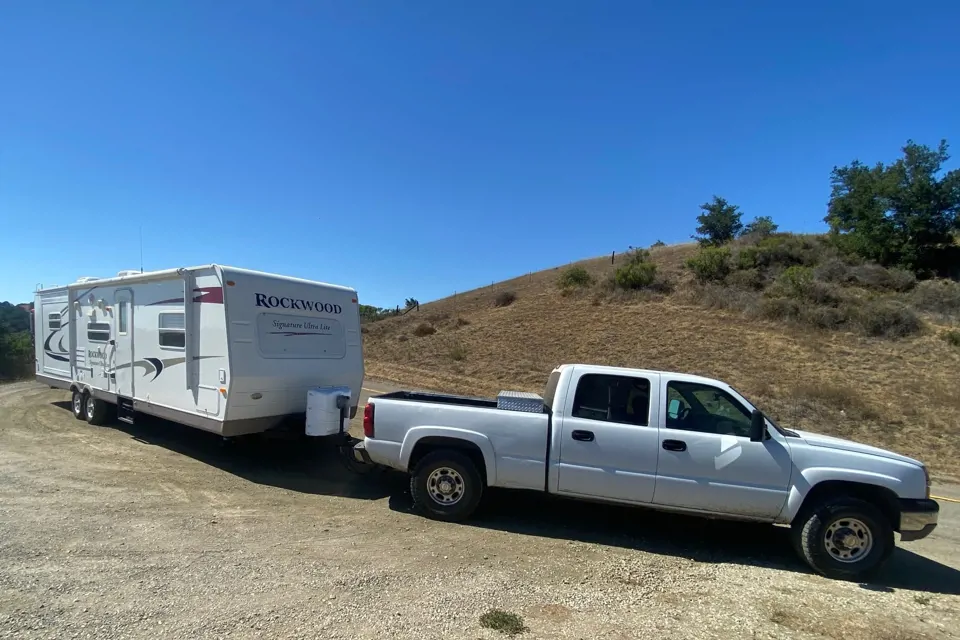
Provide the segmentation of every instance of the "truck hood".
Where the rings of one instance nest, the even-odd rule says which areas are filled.
[[[812,446],[835,449],[886,458],[922,466],[922,463],[916,460],[890,451],[849,440],[805,431],[794,430],[806,443]]]

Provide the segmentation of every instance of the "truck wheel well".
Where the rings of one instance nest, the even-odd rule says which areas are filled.
[[[805,498],[799,511],[798,516],[808,509],[833,498],[846,497],[852,497],[869,503],[877,507],[888,519],[893,529],[898,531],[900,527],[900,508],[898,499],[895,493],[887,488],[871,484],[837,480],[838,481],[824,481],[812,487]]]
[[[485,485],[487,481],[485,461],[481,449],[474,443],[464,440],[450,437],[436,436],[427,436],[418,441],[414,447],[407,467],[412,471],[424,456],[434,451],[445,449],[453,449],[467,456],[473,462]]]

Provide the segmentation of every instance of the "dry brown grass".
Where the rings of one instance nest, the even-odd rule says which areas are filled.
[[[556,285],[562,266],[423,305],[420,311],[370,324],[365,340],[368,375],[419,387],[474,394],[492,394],[507,388],[541,392],[549,370],[560,363],[580,362],[683,371],[721,378],[735,386],[786,425],[846,437],[915,456],[929,463],[939,476],[960,476],[960,394],[957,389],[960,354],[933,331],[894,341],[842,332],[805,329],[771,321],[748,319],[736,310],[708,309],[686,294],[612,297],[598,289],[563,296]],[[692,278],[682,265],[697,247],[689,244],[655,248],[650,253],[660,272],[687,288]],[[578,262],[598,284],[609,280],[610,271],[626,261],[622,255],[613,266],[608,257]],[[412,333],[428,314],[437,319],[435,334],[406,341],[397,338]],[[499,292],[515,292],[514,304],[503,307],[494,306]],[[456,348],[470,355],[462,361],[450,357]],[[456,317],[469,316],[471,324],[457,327]]]

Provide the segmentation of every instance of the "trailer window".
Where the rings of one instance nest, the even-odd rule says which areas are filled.
[[[185,320],[184,313],[163,313],[159,314],[159,342],[160,346],[170,348],[177,348],[181,349],[185,347]]]
[[[127,319],[128,313],[126,301],[120,301],[118,308],[118,333],[123,334],[127,334]]]
[[[49,329],[53,330],[61,328],[61,318],[59,313],[52,313],[48,315],[48,325]]]
[[[89,322],[87,328],[87,337],[89,342],[108,342],[110,339],[111,328],[109,323],[93,322]]]

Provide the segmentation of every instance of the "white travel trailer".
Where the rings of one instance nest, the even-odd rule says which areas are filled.
[[[120,421],[133,422],[136,413],[153,415],[230,437],[274,429],[287,418],[305,415],[311,388],[339,389],[342,397],[349,395],[350,417],[355,414],[364,375],[357,292],[347,287],[217,265],[148,272],[125,271],[112,278],[83,278],[67,286],[38,290],[35,297],[36,377],[44,383],[71,391],[75,417],[101,424],[114,404]]]

